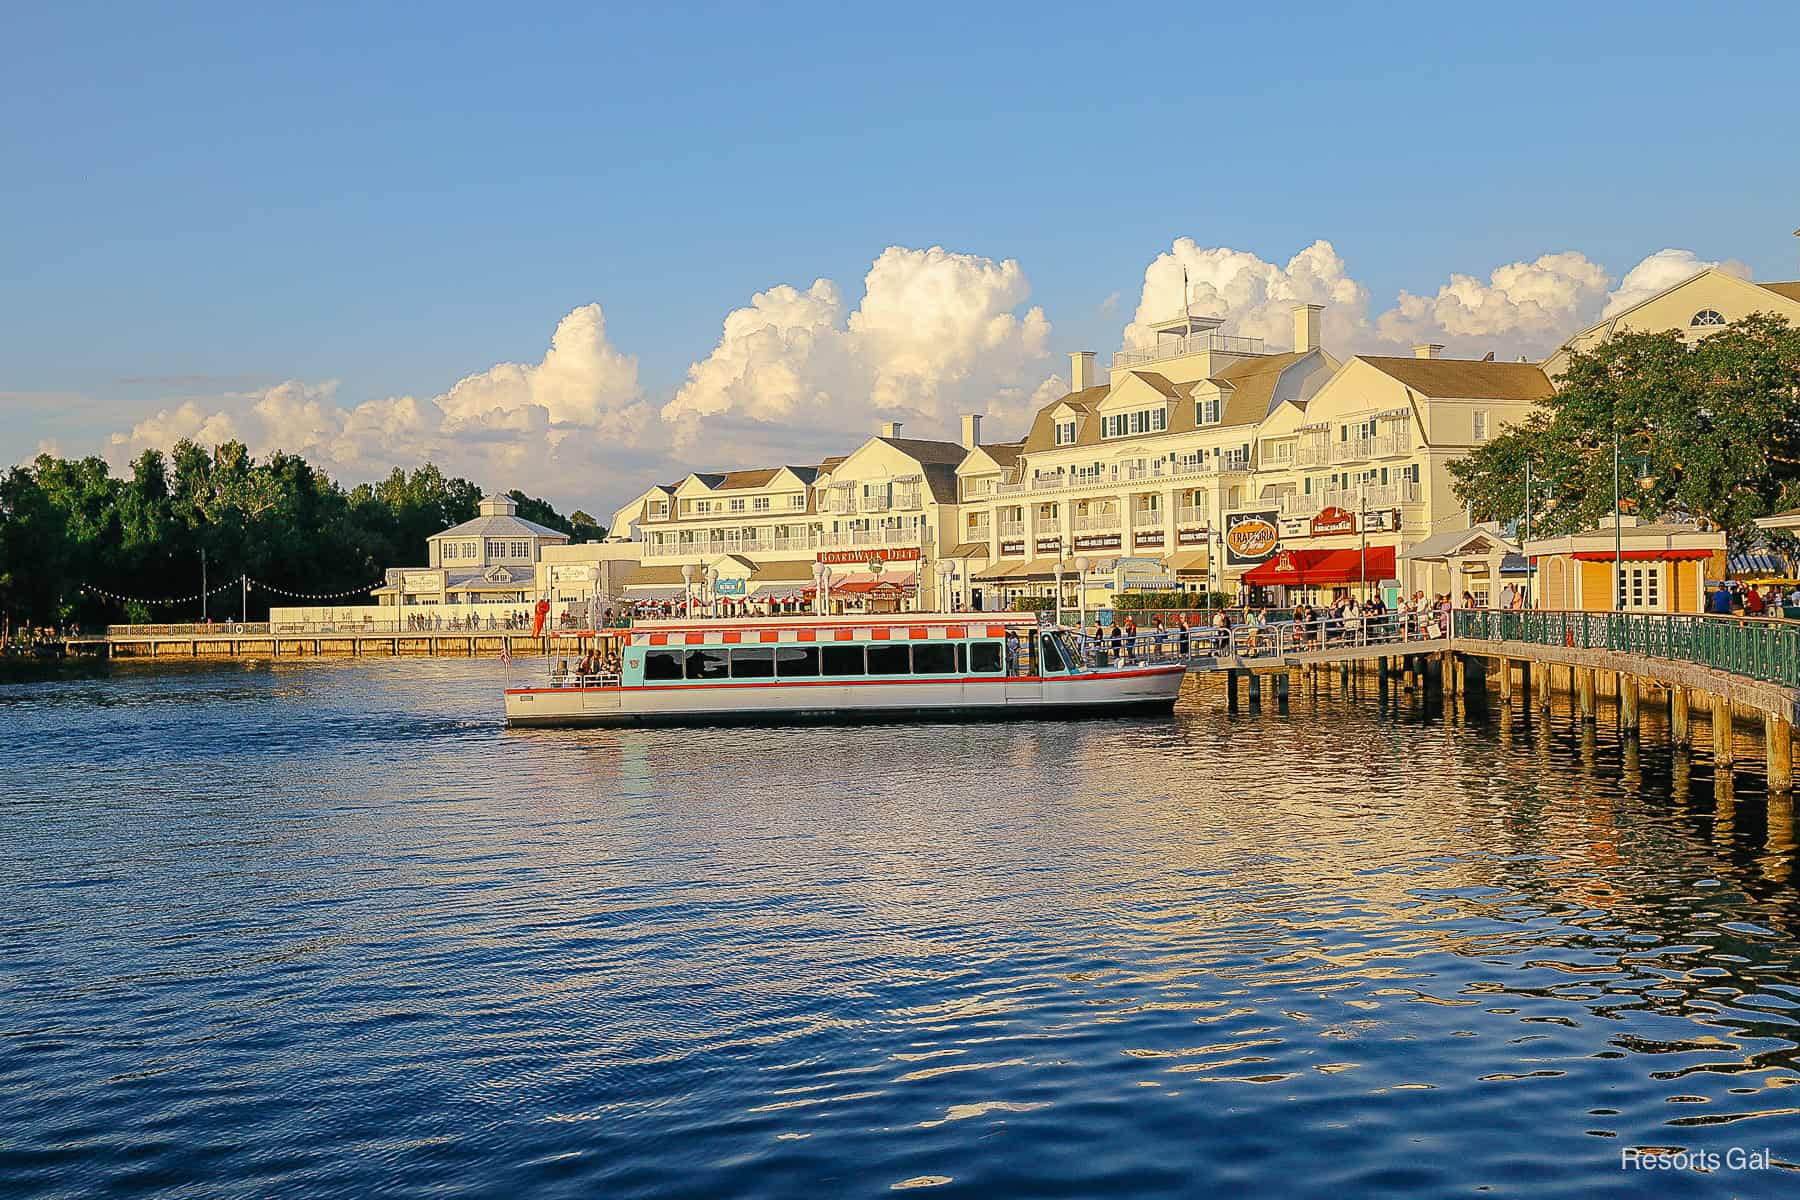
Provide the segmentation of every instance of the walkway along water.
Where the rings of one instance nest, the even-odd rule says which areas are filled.
[[[1447,629],[1438,614],[1393,614],[1278,623],[1262,627],[1141,632],[1134,638],[1084,637],[1086,652],[1097,660],[1121,656],[1137,662],[1184,658],[1191,670],[1224,673],[1228,708],[1238,709],[1240,684],[1247,684],[1250,706],[1259,707],[1265,679],[1273,682],[1277,703],[1285,710],[1293,673],[1337,670],[1342,686],[1372,670],[1382,699],[1395,685],[1452,703],[1457,695],[1476,702],[1486,698],[1492,673],[1501,699],[1510,705],[1518,689],[1529,706],[1548,708],[1553,690],[1568,693],[1582,722],[1596,722],[1600,696],[1614,699],[1619,727],[1626,737],[1638,736],[1646,698],[1667,705],[1669,737],[1678,748],[1692,746],[1695,714],[1708,717],[1712,755],[1721,777],[1727,779],[1738,764],[1736,730],[1740,718],[1759,728],[1771,796],[1786,797],[1793,789],[1792,743],[1794,722],[1800,718],[1800,623],[1780,620],[1642,613],[1458,610]]]

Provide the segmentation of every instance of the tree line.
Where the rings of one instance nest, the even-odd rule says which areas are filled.
[[[211,588],[246,575],[271,587],[306,595],[352,592],[378,582],[385,568],[426,562],[426,537],[477,515],[481,489],[430,464],[346,489],[300,456],[277,451],[260,461],[235,440],[209,449],[184,439],[168,454],[145,450],[123,475],[115,475],[102,457],[67,459],[45,454],[0,476],[0,620],[6,627],[187,620],[199,617],[202,573]],[[564,518],[547,502],[513,490],[519,516],[585,541],[603,536],[594,519],[579,510]],[[264,619],[271,604],[296,603],[253,586],[248,594],[249,620]],[[218,617],[239,615],[240,593],[234,588],[209,598],[206,611]]]
[[[1757,518],[1800,506],[1800,332],[1778,317],[1756,313],[1691,344],[1678,332],[1624,332],[1572,355],[1553,395],[1531,419],[1510,428],[1449,467],[1458,493],[1476,520],[1517,521],[1526,511],[1527,463],[1532,481],[1532,536],[1590,529],[1612,514],[1616,446],[1622,511],[1650,518],[1671,515],[1702,519],[1725,531],[1734,547],[1770,541],[1754,524]]]

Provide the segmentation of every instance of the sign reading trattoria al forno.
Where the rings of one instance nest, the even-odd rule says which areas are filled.
[[[1223,523],[1227,565],[1252,565],[1264,561],[1275,551],[1280,535],[1277,523],[1278,513],[1274,510],[1254,511],[1227,514]]]

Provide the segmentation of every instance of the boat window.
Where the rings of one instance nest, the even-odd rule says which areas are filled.
[[[912,647],[912,669],[915,674],[926,675],[951,674],[956,671],[956,658],[954,646],[947,642],[915,643]]]
[[[868,671],[869,675],[903,675],[911,673],[909,649],[905,643],[883,643],[869,645],[867,649]]]
[[[967,644],[959,641],[954,645],[956,665],[955,669],[957,674],[966,674],[968,669]]]
[[[1081,670],[1082,658],[1078,642],[1072,633],[1065,631],[1059,631],[1054,635],[1062,652],[1063,660],[1068,670],[1077,672]]]
[[[740,647],[730,652],[732,679],[758,678],[772,678],[774,674],[774,647],[770,646]]]
[[[968,649],[969,659],[969,673],[974,674],[999,674],[1002,670],[1002,660],[1001,643],[994,641],[971,642]]]
[[[703,649],[690,649],[686,652],[685,669],[685,677],[690,680],[703,679],[720,679],[728,677],[729,662],[727,652],[722,648],[707,648]]]
[[[863,646],[857,645],[826,644],[822,649],[823,674],[827,676],[859,676],[865,674]]]
[[[1046,673],[1061,673],[1067,670],[1059,645],[1053,635],[1046,634],[1041,639],[1041,652],[1042,670]]]
[[[818,676],[820,672],[819,649],[815,646],[783,645],[775,648],[776,674],[780,677],[793,677]]]
[[[648,681],[658,681],[679,680],[683,678],[682,657],[678,650],[646,650],[644,662],[644,678]]]

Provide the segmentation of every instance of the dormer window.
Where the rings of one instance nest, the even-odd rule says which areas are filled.
[[[1062,446],[1075,444],[1077,437],[1077,425],[1073,419],[1066,421],[1059,421],[1055,423],[1055,445]]]
[[[1726,319],[1717,310],[1707,309],[1702,309],[1691,318],[1690,327],[1703,327],[1722,326],[1727,324]]]
[[[1210,399],[1204,399],[1196,400],[1195,420],[1197,425],[1205,425],[1218,424],[1222,419],[1222,401],[1217,397]]]
[[[1166,431],[1167,427],[1167,408],[1155,408],[1124,413],[1110,414],[1102,417],[1102,436],[1109,438]]]

